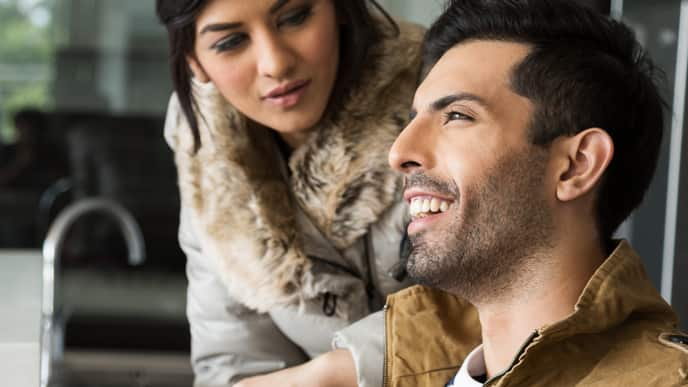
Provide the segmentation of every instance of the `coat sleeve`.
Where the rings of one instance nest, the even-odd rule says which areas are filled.
[[[197,232],[191,220],[191,210],[182,205],[179,232],[179,243],[187,258],[186,268],[188,281],[187,298],[187,312],[191,333],[191,361],[195,376],[194,387],[227,387],[245,377],[277,370],[304,362],[308,360],[301,349],[284,336],[274,323],[268,314],[260,314],[242,305],[231,297],[220,277],[216,261],[204,252],[200,245]],[[176,97],[174,94],[169,103],[165,125],[165,138],[174,151],[176,142],[175,138],[180,127],[187,127]]]
[[[335,333],[333,344],[334,349],[348,349],[352,354],[356,368],[357,378],[359,387],[382,387],[383,377],[384,353],[384,311],[378,311]]]
[[[185,214],[186,210],[182,209],[182,219],[179,236],[181,245],[187,257],[187,274],[188,280],[187,303],[187,314],[191,331],[191,361],[195,376],[194,387],[210,387],[229,386],[241,379],[248,376],[270,372],[302,363],[308,359],[301,349],[284,336],[274,323],[268,314],[261,314],[249,309],[232,299],[218,275],[213,263],[209,257],[203,254]]]

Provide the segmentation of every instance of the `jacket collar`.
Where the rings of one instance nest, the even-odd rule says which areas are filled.
[[[400,176],[388,169],[387,152],[403,125],[415,89],[420,63],[420,48],[423,32],[418,26],[401,23],[400,38],[387,39],[373,49],[373,62],[362,76],[360,87],[352,92],[334,119],[323,120],[304,145],[294,151],[289,160],[290,178],[286,182],[279,166],[282,162],[271,132],[252,123],[227,103],[214,86],[193,84],[202,146],[197,155],[192,152],[193,139],[175,97],[171,102],[166,125],[177,128],[168,139],[175,148],[182,203],[190,209],[204,253],[219,258],[221,272],[230,293],[240,302],[258,311],[266,311],[275,306],[299,304],[327,290],[313,278],[312,262],[303,251],[303,236],[298,231],[295,213],[300,207],[335,248],[341,251],[354,244],[392,203],[399,200]],[[343,296],[352,291],[347,285],[331,291]]]
[[[573,314],[560,322],[541,328],[539,332],[541,336],[545,336],[552,340],[558,340],[578,334],[603,332],[619,325],[628,320],[631,315],[640,316],[644,319],[651,319],[661,321],[670,321],[676,324],[677,318],[670,306],[664,301],[648,278],[641,260],[637,254],[626,241],[620,241],[615,249],[596,271],[586,285],[575,306]]]

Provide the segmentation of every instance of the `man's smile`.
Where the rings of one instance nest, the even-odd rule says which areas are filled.
[[[453,202],[430,196],[416,196],[411,199],[409,203],[409,211],[412,218],[420,218],[432,215],[446,212]]]
[[[404,197],[409,205],[409,213],[412,220],[407,230],[409,234],[414,234],[429,226],[433,222],[440,219],[448,211],[454,206],[455,200],[451,199],[446,196],[418,188],[410,188],[406,190]]]

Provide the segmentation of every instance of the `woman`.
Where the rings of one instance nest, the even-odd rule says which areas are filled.
[[[400,178],[387,167],[387,150],[404,124],[416,84],[420,65],[419,48],[423,32],[416,26],[394,23],[373,0],[157,0],[157,13],[170,32],[172,74],[176,93],[170,101],[165,134],[175,153],[182,200],[180,243],[188,257],[188,313],[192,336],[192,358],[198,386],[226,386],[252,375],[263,374],[305,362],[330,350],[333,337],[338,347],[349,349],[356,366],[358,383],[367,387],[382,384],[382,319],[378,317],[355,322],[380,309],[386,295],[407,285],[401,276],[389,276],[390,268],[400,267],[401,248],[407,209],[399,194]],[[244,379],[242,385],[262,385],[260,377]],[[371,347],[370,336],[379,343]]]

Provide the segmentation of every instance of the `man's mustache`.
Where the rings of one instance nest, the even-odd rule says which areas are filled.
[[[457,186],[453,182],[449,183],[429,176],[421,172],[417,172],[405,176],[404,181],[404,185],[405,189],[417,187],[432,191],[438,194],[457,197],[459,196],[459,191]]]

